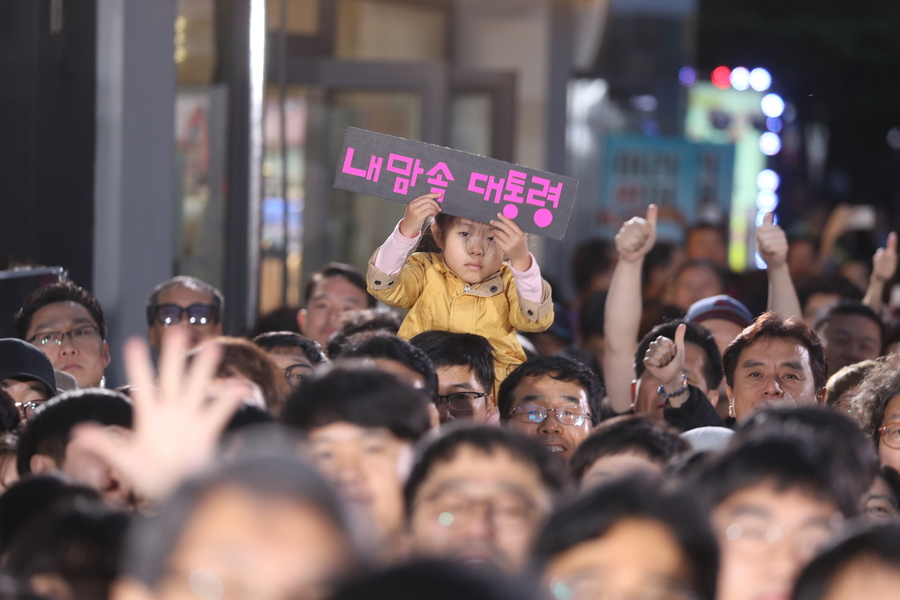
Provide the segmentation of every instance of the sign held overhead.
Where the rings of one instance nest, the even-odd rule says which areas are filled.
[[[523,231],[562,240],[574,205],[578,180],[449,148],[348,127],[339,159],[334,187],[406,204],[421,195],[428,193],[439,193],[443,212],[485,223],[494,219],[499,211],[516,222]]]

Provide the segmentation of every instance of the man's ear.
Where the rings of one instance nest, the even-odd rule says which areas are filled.
[[[34,454],[31,458],[29,463],[31,474],[36,475],[57,472],[59,471],[59,467],[53,458],[48,455],[42,454]]]
[[[632,404],[633,406],[636,400],[636,394],[637,380],[632,380],[631,383],[630,388],[631,394]]]
[[[826,400],[827,392],[825,387],[821,387],[816,393],[815,396],[817,404],[824,405]]]
[[[493,414],[499,414],[499,408],[495,402],[495,398],[493,393],[486,395],[486,415],[489,419]]]
[[[108,343],[104,341],[103,345],[102,354],[104,364],[104,368],[108,367],[111,361]]]
[[[305,335],[305,326],[307,318],[307,311],[305,308],[299,310],[297,314],[297,322],[301,333]]]
[[[440,414],[437,406],[432,402],[428,402],[428,408],[430,424],[430,428],[436,430],[440,425]]]
[[[726,394],[729,404],[728,413],[730,417],[736,419],[736,414],[734,396],[733,390],[730,386],[726,386]]]

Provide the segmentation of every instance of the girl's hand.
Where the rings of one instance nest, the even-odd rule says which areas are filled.
[[[491,220],[490,224],[494,229],[494,239],[509,260],[512,266],[519,271],[527,271],[531,266],[531,257],[528,250],[526,235],[515,222],[502,214],[497,213],[498,220]]]
[[[437,200],[443,194],[435,193],[429,193],[418,197],[410,202],[406,207],[404,217],[399,228],[400,233],[405,237],[410,238],[414,238],[418,236],[426,219],[441,212],[441,207]]]

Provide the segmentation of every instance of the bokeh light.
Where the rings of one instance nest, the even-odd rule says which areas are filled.
[[[749,87],[749,80],[750,74],[749,70],[744,67],[737,67],[731,72],[730,79],[731,86],[736,90],[741,91],[747,90]]]
[[[765,68],[755,68],[750,73],[749,84],[755,91],[762,92],[767,90],[771,87],[772,79],[770,74]]]
[[[781,151],[781,139],[776,133],[768,132],[761,135],[759,141],[759,148],[762,153],[768,156],[772,156]]]

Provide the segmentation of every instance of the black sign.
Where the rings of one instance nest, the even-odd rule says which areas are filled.
[[[444,147],[348,127],[346,132],[333,187],[406,204],[421,195],[432,192],[442,193],[442,212],[486,223],[501,213],[512,219],[525,231],[559,240],[563,239],[574,203],[578,182],[574,179]]]

